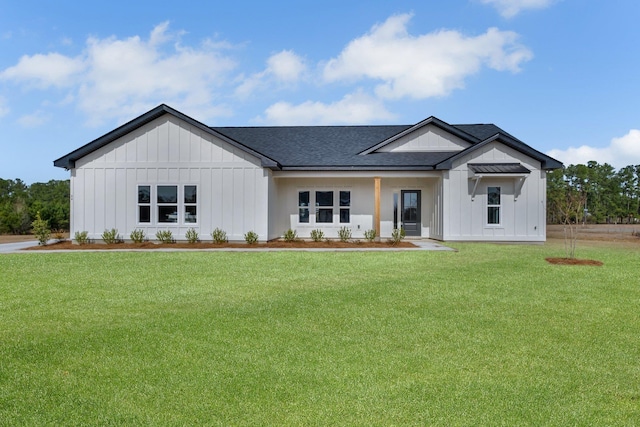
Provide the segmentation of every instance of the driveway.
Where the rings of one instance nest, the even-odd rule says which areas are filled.
[[[6,243],[0,244],[0,253],[9,253],[16,252],[29,247],[38,245],[37,239],[32,241],[21,242],[11,243]]]

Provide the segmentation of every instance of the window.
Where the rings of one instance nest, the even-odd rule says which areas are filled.
[[[340,191],[340,223],[350,223],[350,191]]]
[[[499,225],[500,223],[501,194],[501,187],[493,186],[487,187],[487,224],[492,225]]]
[[[198,190],[196,185],[185,185],[181,187],[177,185],[158,185],[154,187],[150,185],[138,185],[138,223],[147,224],[154,222],[168,224],[173,223],[194,224],[198,222],[198,208],[197,204],[198,200],[197,194]],[[156,216],[151,214],[155,212]]]
[[[197,223],[197,187],[194,185],[185,185],[184,188],[184,223]]]
[[[310,191],[300,191],[298,199],[299,213],[299,223],[309,223],[309,205]]]
[[[178,194],[177,196],[178,187],[174,185],[161,185],[157,187],[157,198],[158,220],[159,223],[174,223],[178,222]]]
[[[147,185],[138,186],[138,223],[151,223],[151,186]]]
[[[316,191],[315,195],[316,197],[316,223],[333,223],[333,215],[334,195],[333,191]]]

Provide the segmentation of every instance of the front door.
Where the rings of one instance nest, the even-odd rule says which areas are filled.
[[[421,214],[420,210],[421,202],[421,190],[401,190],[401,210],[402,226],[404,229],[407,236],[421,236]]]

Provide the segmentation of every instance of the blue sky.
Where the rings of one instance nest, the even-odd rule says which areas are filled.
[[[315,2],[287,1],[180,2],[116,1],[99,4],[61,0],[56,2],[0,0],[0,178],[19,178],[29,183],[68,178],[68,172],[52,166],[53,161],[163,102],[208,125],[225,126],[357,124],[412,124],[433,115],[449,123],[494,123],[530,145],[570,165],[595,160],[619,168],[640,162],[640,3],[635,0],[590,1],[568,0],[333,1]]]

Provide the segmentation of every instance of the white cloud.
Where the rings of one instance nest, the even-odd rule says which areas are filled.
[[[565,150],[555,149],[548,152],[547,154],[561,161],[566,165],[573,164],[586,164],[590,161],[596,161],[601,164],[608,163],[618,169],[622,168],[626,166],[640,164],[640,130],[636,129],[632,129],[625,136],[613,138],[607,147],[594,147],[585,145],[578,147],[570,147]]]
[[[22,116],[18,119],[18,123],[22,126],[26,128],[31,128],[38,127],[45,124],[51,120],[51,115],[41,110],[34,112],[34,113]]]
[[[0,117],[7,115],[10,111],[10,109],[6,104],[6,99],[0,96]]]
[[[295,84],[302,79],[307,71],[307,67],[303,58],[289,50],[284,50],[269,57],[267,61],[267,67],[262,71],[245,78],[236,90],[236,94],[245,98],[255,91],[261,88],[263,89],[269,86],[290,86]]]
[[[80,75],[85,69],[85,65],[82,58],[73,58],[62,55],[58,53],[50,53],[46,54],[36,54],[32,56],[25,55],[21,57],[17,65],[8,68],[0,73],[0,79],[5,80],[10,80],[21,83],[25,83],[38,88],[45,89],[51,87],[67,87],[73,85],[76,77]]]
[[[496,8],[501,15],[506,18],[512,18],[524,10],[533,9],[542,9],[548,7],[557,0],[479,0],[484,4],[491,5]]]
[[[380,101],[358,90],[355,94],[348,94],[339,101],[329,104],[309,101],[296,105],[285,102],[279,102],[270,106],[266,111],[266,117],[257,119],[258,121],[274,125],[319,125],[342,124],[364,124],[376,121],[388,121],[393,119],[394,115],[388,111]]]
[[[84,51],[77,58],[54,53],[23,56],[16,65],[0,72],[0,78],[42,89],[53,87],[67,89],[64,99],[75,99],[79,109],[87,115],[87,123],[97,125],[110,119],[127,120],[163,102],[182,107],[187,111],[198,111],[207,115],[202,119],[227,114],[227,109],[215,103],[214,94],[229,81],[228,73],[236,67],[234,61],[218,52],[211,43],[205,43],[199,48],[184,47],[179,44],[180,33],[168,32],[169,23],[158,24],[151,32],[147,41],[137,36],[124,39],[113,37],[101,39],[92,37],[87,40]],[[23,122],[30,122],[27,115]]]
[[[443,30],[423,35],[415,36],[408,34],[407,25],[413,15],[403,14],[390,17],[384,23],[374,26],[369,33],[350,42],[337,58],[331,60],[324,66],[324,79],[329,82],[368,79],[382,81],[374,88],[378,96],[387,99],[397,99],[405,97],[417,99],[448,95],[451,91],[464,87],[465,78],[478,72],[484,66],[500,71],[518,72],[522,63],[534,57],[529,49],[517,43],[518,35],[513,32],[491,28],[485,33],[475,37],[468,37],[454,30]]]
[[[181,47],[177,42],[168,53],[161,49],[170,41],[176,40],[176,36],[167,33],[168,23],[163,23],[154,28],[148,41],[142,40],[137,36],[122,40],[114,38],[102,39],[90,38],[87,43],[86,60],[89,70],[79,90],[79,107],[90,116],[93,122],[100,123],[102,119],[114,117],[127,118],[140,113],[161,102],[166,102],[187,107],[189,111],[197,109],[201,110],[214,104],[213,94],[227,79],[226,74],[236,66],[232,60],[208,49],[197,49]]]

